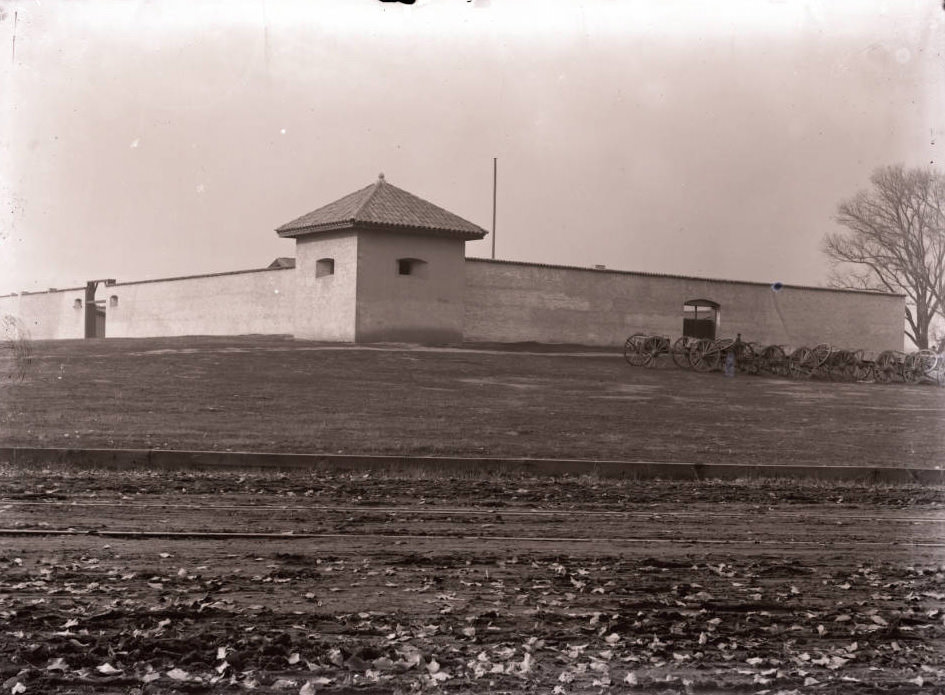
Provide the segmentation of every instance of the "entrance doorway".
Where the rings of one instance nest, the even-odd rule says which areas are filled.
[[[683,308],[683,337],[715,339],[719,321],[720,305],[710,300],[704,299],[696,299],[685,302]]]
[[[95,296],[98,285],[103,282],[108,286],[116,285],[114,278],[105,280],[95,280],[87,282],[85,290],[85,310],[84,335],[85,339],[96,338],[104,338],[106,333],[106,300],[96,300]]]
[[[105,332],[106,322],[106,311],[105,302],[101,300],[93,302],[94,316],[94,335],[88,337],[97,338],[104,338],[106,334]]]

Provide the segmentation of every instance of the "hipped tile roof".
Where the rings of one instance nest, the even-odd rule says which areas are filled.
[[[411,231],[463,238],[468,240],[481,239],[487,234],[486,230],[450,212],[386,182],[382,173],[375,183],[304,215],[277,228],[280,237],[294,237],[314,233],[361,227]]]
[[[266,269],[291,269],[296,267],[296,259],[292,257],[277,257]]]

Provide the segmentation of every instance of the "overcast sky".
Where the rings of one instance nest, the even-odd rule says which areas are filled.
[[[375,181],[380,171],[394,184],[491,230],[493,157],[498,157],[497,258],[514,260],[810,285],[824,284],[828,271],[819,246],[838,202],[866,186],[873,168],[892,163],[940,168],[945,125],[944,18],[940,0],[723,1],[683,0],[418,0],[412,6],[368,0],[180,2],[19,0],[0,2],[0,293],[82,285],[88,279],[112,277],[125,281],[263,267],[294,252],[292,241],[278,239],[273,228]],[[467,255],[489,257],[492,239],[467,244]]]

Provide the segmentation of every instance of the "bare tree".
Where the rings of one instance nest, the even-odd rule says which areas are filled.
[[[33,349],[29,334],[20,320],[10,315],[2,315],[0,319],[0,367],[6,367],[0,370],[0,374],[13,380],[20,381],[25,379],[33,362]],[[10,353],[9,360],[5,360],[3,354],[8,349]]]
[[[937,315],[945,318],[945,177],[929,169],[908,169],[898,165],[878,168],[871,177],[872,188],[858,192],[853,198],[840,203],[835,220],[847,230],[827,233],[822,247],[833,265],[830,281],[832,287],[901,293],[906,296],[906,335],[920,348],[928,348],[930,327]]]

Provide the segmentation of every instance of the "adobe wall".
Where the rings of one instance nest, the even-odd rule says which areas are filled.
[[[294,293],[294,274],[291,269],[247,271],[151,281],[119,283],[111,287],[99,286],[96,298],[106,300],[106,322],[105,337],[128,337],[214,335],[291,334]],[[117,297],[117,305],[109,301],[112,296]]]
[[[721,305],[718,336],[733,336],[740,332],[746,341],[795,347],[826,342],[835,346],[876,351],[903,348],[904,297],[786,286],[778,292],[764,284],[539,265],[477,259],[466,259],[465,340],[471,342],[534,342],[618,346],[632,333],[640,332],[674,337],[682,335],[683,303],[695,299],[709,299]]]
[[[106,337],[199,335],[292,334],[296,337],[345,342],[400,341],[427,343],[460,342],[533,342],[620,346],[631,332],[681,336],[683,302],[704,298],[721,304],[719,335],[792,347],[826,342],[836,346],[870,350],[903,349],[904,298],[897,296],[785,286],[779,293],[762,284],[562,267],[462,258],[462,242],[431,237],[388,236],[362,233],[361,244],[353,234],[319,238],[318,243],[299,239],[296,269],[260,270],[100,286],[96,298],[106,300]],[[74,302],[84,299],[84,288],[0,297],[0,315],[14,315],[34,340],[83,338],[85,311]],[[398,276],[395,261],[406,256],[426,260],[426,275]],[[315,278],[317,258],[335,258],[334,275]]]
[[[85,310],[81,304],[76,308],[75,303],[77,299],[84,303],[85,288],[75,288],[74,289],[4,296],[0,298],[0,316],[10,315],[18,319],[20,326],[29,332],[29,337],[35,340],[58,339],[79,339],[84,337]]]
[[[297,338],[341,342],[351,342],[355,341],[356,319],[355,313],[358,270],[358,237],[350,232],[303,236],[296,239],[295,305],[291,331]],[[334,273],[319,277],[316,271],[319,260],[329,258],[334,260]]]
[[[463,302],[465,279],[464,241],[457,239],[393,232],[360,230],[359,235],[359,267],[357,299],[357,342],[399,341],[433,344],[462,342],[464,317]],[[410,275],[399,275],[397,260],[404,258],[423,260]]]

